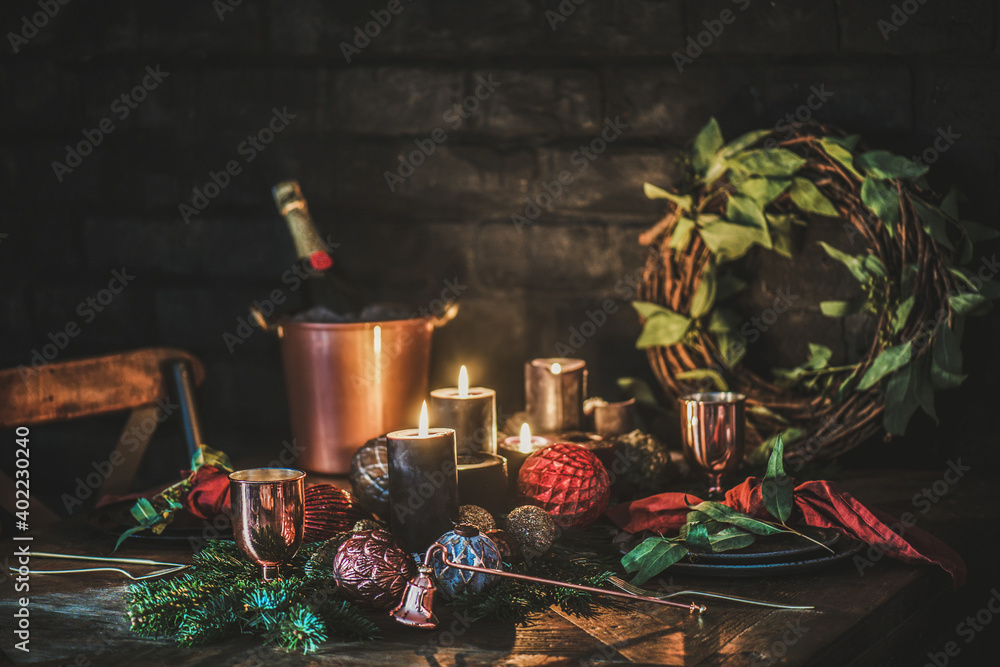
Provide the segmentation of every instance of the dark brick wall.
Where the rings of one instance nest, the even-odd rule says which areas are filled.
[[[295,257],[268,190],[281,178],[298,177],[322,229],[341,245],[336,256],[373,298],[429,303],[451,278],[466,284],[460,317],[437,335],[431,384],[450,385],[459,362],[479,370],[473,380],[498,388],[504,412],[523,404],[521,363],[550,353],[608,297],[621,307],[578,352],[591,365],[594,391],[606,394],[620,375],[648,374],[644,356],[633,349],[638,322],[614,285],[641,265],[637,234],[657,219],[660,207],[642,197],[642,181],[676,185],[682,151],[711,114],[729,135],[773,125],[804,103],[815,86],[834,94],[813,116],[863,134],[869,144],[912,155],[929,146],[941,127],[961,135],[932,167],[935,184],[958,183],[969,197],[969,216],[996,224],[999,102],[996,1],[901,3],[917,12],[885,35],[877,22],[894,20],[891,1],[634,0],[606,1],[409,2],[348,63],[341,46],[389,3],[309,0],[245,0],[219,16],[219,2],[68,2],[15,52],[10,39],[39,8],[36,1],[15,0],[0,8],[0,184],[0,364],[21,365],[70,320],[81,322],[76,307],[108,284],[113,269],[127,268],[135,280],[58,355],[62,359],[151,344],[185,346],[205,359],[210,376],[199,396],[211,440],[235,453],[276,450],[288,429],[277,343],[259,331],[231,354],[222,341],[252,300],[266,297]],[[998,357],[990,343],[1000,331],[996,316],[969,327],[970,386],[940,397],[941,430],[916,420],[922,451],[940,454],[957,432],[967,451],[984,453],[995,439]],[[177,207],[233,159],[242,169],[203,212],[185,223]],[[115,129],[60,182],[50,166],[106,117]],[[448,137],[421,166],[390,191],[384,174],[440,128]],[[574,178],[533,223],[519,230],[510,221],[568,169]],[[574,162],[575,152],[616,118],[628,126],[594,162]],[[277,108],[295,116],[254,159],[241,143],[267,125]],[[170,73],[127,113],[112,101],[143,82],[147,66]],[[673,55],[730,15],[733,21],[679,72]],[[481,81],[500,83],[489,94]]]

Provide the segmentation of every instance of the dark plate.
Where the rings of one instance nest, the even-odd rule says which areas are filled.
[[[733,551],[718,553],[690,551],[684,562],[695,564],[739,565],[750,564],[777,563],[801,560],[830,554],[822,545],[832,548],[843,536],[838,530],[807,527],[799,531],[821,544],[815,543],[797,535],[789,534],[782,534],[763,537],[758,537],[754,543],[747,547]]]
[[[698,562],[699,563],[681,561],[668,568],[667,574],[687,574],[705,576],[732,577],[743,577],[796,574],[825,569],[850,558],[867,546],[862,542],[843,536],[831,545],[833,553],[822,550],[820,555],[813,553],[804,557],[800,555],[786,561],[758,563],[741,563],[725,564]]]

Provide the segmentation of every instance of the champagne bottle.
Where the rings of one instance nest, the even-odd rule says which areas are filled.
[[[362,303],[357,290],[335,264],[327,245],[317,232],[298,182],[294,180],[280,182],[271,189],[278,210],[287,223],[298,257],[304,262],[307,275],[302,284],[305,298],[304,309],[323,306],[341,316],[355,315]]]

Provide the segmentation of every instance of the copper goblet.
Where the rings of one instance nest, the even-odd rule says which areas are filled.
[[[705,471],[709,478],[709,497],[719,497],[723,495],[722,476],[734,470],[742,463],[744,449],[745,395],[729,392],[701,392],[680,397],[682,436],[685,457],[689,464]]]
[[[304,521],[304,472],[292,469],[276,468],[257,468],[233,472],[229,475],[234,534],[237,545],[246,556],[261,566],[263,580],[278,578],[280,565],[289,562],[297,552],[303,539]]]

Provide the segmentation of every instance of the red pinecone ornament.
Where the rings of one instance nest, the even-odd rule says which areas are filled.
[[[518,492],[521,497],[545,510],[557,524],[564,527],[588,525],[597,519],[607,506],[610,493],[609,477],[603,465],[594,454],[578,445],[567,443],[558,443],[535,452],[527,458],[521,468],[518,479]]]
[[[350,531],[357,521],[374,519],[371,513],[360,505],[358,501],[349,493],[331,484],[318,484],[306,488],[304,500],[304,542],[324,541],[339,533]]]
[[[399,603],[407,583],[416,573],[415,562],[398,546],[389,532],[379,530],[357,533],[345,541],[338,549],[333,561],[332,570],[338,586],[347,598],[371,609],[387,609]]]

